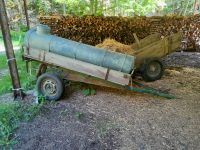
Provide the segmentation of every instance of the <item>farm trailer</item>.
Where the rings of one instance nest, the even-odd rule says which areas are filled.
[[[145,42],[145,39],[140,41],[138,39],[137,43],[132,45],[133,47],[138,48],[136,55],[136,57],[125,54],[123,54],[104,49],[100,49],[92,46],[73,41],[66,39],[61,38],[50,34],[50,27],[43,25],[38,25],[37,27],[32,29],[27,32],[25,37],[24,44],[24,52],[23,56],[25,60],[30,61],[39,61],[41,64],[38,71],[37,77],[38,77],[36,86],[38,93],[44,95],[49,100],[58,100],[62,95],[64,91],[64,84],[63,80],[79,82],[115,88],[120,89],[124,89],[137,92],[148,93],[168,98],[173,98],[175,97],[152,88],[147,87],[137,82],[133,81],[133,74],[136,68],[142,71],[143,77],[147,80],[152,81],[160,78],[163,71],[163,67],[161,63],[158,58],[162,57],[172,51],[171,49],[164,46],[164,48],[158,51],[163,51],[163,54],[155,54],[154,57],[143,56],[149,49],[156,50],[153,48],[163,48],[159,46],[164,42],[168,42],[168,38],[161,41],[156,41],[152,48],[148,46],[149,44]],[[52,66],[56,67],[57,72],[51,73],[46,72],[48,67],[53,67]],[[177,40],[172,39],[172,43]],[[137,61],[137,57],[139,58]],[[134,85],[138,87],[132,86]]]

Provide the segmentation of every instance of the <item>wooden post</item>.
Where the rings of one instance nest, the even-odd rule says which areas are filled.
[[[26,0],[22,0],[24,1],[24,8],[26,20],[28,30],[29,28],[30,30],[30,25],[28,15],[27,5],[27,1]]]
[[[7,15],[6,10],[5,4],[4,0],[0,0],[0,20],[1,28],[3,36],[4,43],[6,50],[6,52],[10,74],[12,80],[14,96],[14,99],[23,98],[23,94],[20,83],[17,67],[16,62],[15,56],[11,39],[10,31],[9,28]],[[2,84],[1,86],[3,86]]]

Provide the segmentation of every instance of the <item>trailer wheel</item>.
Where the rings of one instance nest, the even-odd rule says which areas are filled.
[[[151,59],[153,60],[146,60],[144,64],[142,66],[141,70],[141,74],[144,80],[148,82],[157,80],[161,78],[163,74],[164,69],[163,66],[162,62],[160,60],[156,59]]]
[[[64,84],[62,80],[57,74],[49,73],[45,73],[43,74],[39,77],[37,81],[36,86],[38,93],[39,94],[40,94],[46,97],[47,100],[51,100],[51,101],[55,100],[59,100],[61,97],[64,91]]]

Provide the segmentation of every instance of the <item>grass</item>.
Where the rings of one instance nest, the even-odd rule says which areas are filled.
[[[36,71],[32,71],[34,72],[31,74],[27,73],[26,70],[26,65],[24,61],[22,59],[22,55],[20,51],[15,52],[15,54],[16,57],[18,70],[20,78],[22,88],[26,90],[33,89],[35,84],[35,77]],[[0,53],[0,91],[0,95],[7,93],[12,91],[12,86],[11,79],[9,73],[7,62],[6,54],[4,53]],[[23,40],[25,33],[23,32],[11,31],[11,35],[13,44],[15,46],[20,46]],[[0,45],[4,43],[3,42],[2,34],[0,34]],[[32,70],[38,66],[37,63],[33,63],[33,68]]]
[[[14,47],[17,46],[18,46],[22,43],[23,39],[23,38],[25,34],[24,32],[15,31],[11,31],[11,35],[12,41]],[[3,37],[1,32],[0,34],[0,45],[4,45],[3,41]]]
[[[43,103],[43,99],[42,98],[42,102],[38,105],[23,104],[19,102],[6,103],[1,101],[1,98],[0,100],[0,149],[12,149],[12,146],[18,141],[15,141],[12,137],[13,132],[18,128],[20,122],[25,121],[27,121],[33,118],[38,112]],[[21,56],[22,56],[20,51],[18,51],[14,53],[16,57],[18,70],[20,78],[22,88],[26,90],[31,89],[33,89],[35,84],[36,79],[35,78],[36,71],[33,70],[33,69],[37,67],[38,65],[37,63],[33,63],[32,67],[32,74],[26,72],[26,65]],[[0,95],[4,94],[5,93],[12,92],[12,85],[8,67],[7,62],[6,54],[0,53]],[[12,31],[11,34],[12,38],[13,46],[20,46],[22,42],[24,34],[23,32],[18,32]],[[0,45],[3,45],[3,39],[1,33],[0,36]]]
[[[27,74],[26,67],[26,63],[22,60],[21,53],[19,50],[17,53],[16,51],[16,57],[18,70],[20,78],[22,88],[25,90],[33,89],[35,84],[36,79],[35,76],[36,72],[35,69],[38,65],[37,63],[33,63],[32,68],[32,74],[28,73]],[[8,67],[6,59],[6,55],[4,54],[0,54],[0,86],[0,95],[7,93],[12,91],[12,86],[11,79],[9,74]]]
[[[12,149],[12,146],[18,142],[14,139],[12,137],[13,132],[19,127],[19,123],[23,121],[28,121],[34,117],[39,111],[41,107],[43,104],[38,105],[22,104],[18,102],[14,102],[10,103],[0,102],[0,149]]]
[[[5,69],[7,66],[6,62],[7,58],[6,60],[6,55],[4,54],[0,54],[0,69]]]

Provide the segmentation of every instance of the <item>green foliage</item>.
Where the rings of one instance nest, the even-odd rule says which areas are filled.
[[[11,135],[13,130],[17,128],[18,119],[19,117],[17,113],[15,112],[17,109],[17,105],[15,104],[11,104],[1,103],[0,108],[0,146],[11,145],[16,142],[9,139],[10,135]]]
[[[58,3],[66,5],[66,10],[67,14],[80,15],[78,16],[87,15],[120,15],[124,16],[141,15],[149,15],[147,14],[157,12],[155,11],[159,9],[159,4],[160,2],[164,2],[164,0],[143,0],[139,1],[135,0],[111,0],[110,2],[108,1],[102,0],[104,1],[94,0],[54,0]]]
[[[40,95],[38,97],[38,104],[43,104],[46,100],[46,96]]]
[[[21,82],[23,89],[28,90],[33,89],[35,85],[36,79],[35,77],[36,71],[33,71],[31,75],[30,74],[26,72],[26,65],[24,61],[22,59],[20,51],[16,52],[16,57],[18,70]],[[0,54],[0,72],[1,70],[0,79],[0,85],[3,85],[1,86],[0,87],[0,95],[4,93],[11,92],[12,88],[12,86],[11,79],[9,74],[6,56],[5,54]],[[36,68],[38,65],[38,63],[34,62],[33,61],[32,68]],[[6,73],[4,72],[7,71]]]
[[[167,0],[166,1],[167,6],[164,8],[163,12],[166,14],[170,14],[185,15],[189,15],[193,14],[194,4],[195,0],[181,0],[177,1]]]
[[[36,7],[36,11],[37,11],[39,15],[45,15],[49,14],[51,8],[51,4],[50,1],[46,0],[37,0],[35,1]]]
[[[22,43],[25,33],[21,31],[11,31],[11,35],[12,41],[14,47],[17,46],[18,46]],[[4,45],[3,41],[3,37],[1,31],[0,33],[0,45]]]
[[[11,149],[13,144],[17,143],[16,142],[15,140],[11,138],[11,136],[15,130],[16,129],[18,128],[20,122],[23,121],[27,121],[33,118],[39,111],[42,105],[27,105],[15,102],[10,103],[0,102],[0,149]]]
[[[5,55],[1,54],[0,55],[0,68],[1,70],[7,68],[7,64],[6,61],[7,63],[7,59]],[[1,72],[1,74],[2,74],[2,73]]]
[[[76,111],[75,116],[79,121],[83,116],[83,113],[79,112],[77,112]]]
[[[136,15],[140,16],[147,15],[168,14],[173,13],[181,15],[185,15],[190,14],[193,12],[194,0],[189,0],[191,1],[185,0],[176,1],[168,0],[108,0],[110,1],[104,0],[37,0],[33,2],[35,7],[31,7],[40,15],[46,15],[52,12],[61,13],[67,15],[67,14],[74,15],[82,16],[87,15],[94,15],[98,16],[101,15],[118,16],[116,15],[125,16],[131,16]],[[11,3],[9,3],[9,6],[12,7]]]
[[[89,88],[85,89],[83,89],[82,92],[84,96],[96,95],[96,90]]]
[[[24,36],[24,32],[27,32],[28,30],[27,26],[22,24],[21,22],[19,25],[20,32],[22,36]],[[18,33],[19,33],[19,32],[18,31]]]
[[[60,115],[67,115],[68,113],[68,109],[64,109],[66,110],[61,110],[60,113]]]

